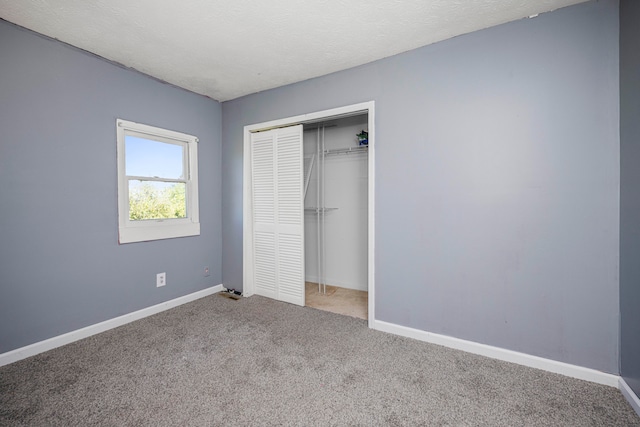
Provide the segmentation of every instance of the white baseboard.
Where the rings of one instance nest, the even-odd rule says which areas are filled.
[[[631,406],[640,417],[640,399],[622,377],[621,377],[619,381],[619,388],[621,392]]]
[[[213,294],[221,291],[223,287],[221,284],[199,291],[130,313],[73,331],[4,353],[0,354],[0,366],[6,365],[79,340],[126,324],[158,313]]]
[[[620,376],[592,369],[531,355],[447,336],[428,332],[382,321],[374,320],[373,329],[419,340],[492,358],[525,366],[539,369],[575,378],[618,388]]]

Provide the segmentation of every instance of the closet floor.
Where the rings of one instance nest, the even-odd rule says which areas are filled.
[[[368,312],[368,292],[343,288],[327,285],[326,288],[326,294],[322,294],[318,293],[318,283],[305,282],[305,289],[306,306],[322,310],[367,320]]]

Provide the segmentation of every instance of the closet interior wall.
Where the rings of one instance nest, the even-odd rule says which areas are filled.
[[[303,135],[305,170],[311,168],[305,194],[305,281],[364,291],[368,291],[367,253],[368,249],[368,150],[359,148],[357,134],[363,130],[368,131],[367,114],[305,125]],[[353,149],[348,153],[342,153],[342,149]]]

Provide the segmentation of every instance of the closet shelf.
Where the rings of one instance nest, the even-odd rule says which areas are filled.
[[[360,153],[367,152],[368,148],[368,145],[362,145],[364,146],[350,147],[334,149],[328,149],[324,151],[325,156],[326,155],[349,154],[356,153]]]
[[[339,208],[329,207],[307,207],[303,209],[306,212],[320,213],[332,211],[336,210]]]

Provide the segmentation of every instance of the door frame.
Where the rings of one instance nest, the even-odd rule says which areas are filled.
[[[372,329],[375,319],[375,201],[375,101],[361,103],[315,112],[244,126],[243,158],[243,295],[247,297],[254,295],[253,270],[253,222],[251,158],[251,133],[276,128],[309,123],[366,113],[368,117],[368,253],[368,326]]]

